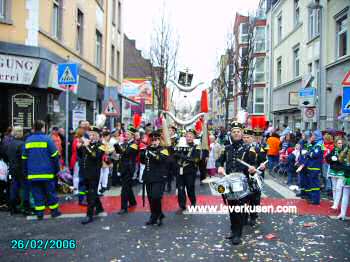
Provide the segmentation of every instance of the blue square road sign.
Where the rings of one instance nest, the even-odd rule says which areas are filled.
[[[61,85],[77,85],[78,83],[78,64],[72,63],[68,63],[70,64],[58,64],[58,84]]]
[[[345,114],[350,114],[350,86],[345,86],[343,87],[343,91],[342,108],[342,113]]]

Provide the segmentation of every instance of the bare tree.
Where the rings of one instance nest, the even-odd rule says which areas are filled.
[[[236,48],[233,54],[233,58],[235,71],[235,77],[236,87],[238,83],[240,87],[239,91],[241,96],[241,108],[247,110],[248,106],[248,98],[253,89],[253,84],[254,80],[253,76],[255,65],[254,61],[255,53],[254,49],[255,45],[255,36],[254,32],[255,24],[255,19],[251,16],[247,15],[247,22],[245,23],[246,29],[246,34],[244,34],[244,40],[242,44],[240,40],[242,36],[238,31],[239,27],[236,28],[234,33],[235,37],[235,46],[240,48]]]
[[[249,98],[253,89],[255,61],[254,63],[255,51],[254,49],[255,45],[255,36],[254,32],[255,24],[255,18],[249,15],[246,17],[245,28],[245,33],[242,40],[240,38],[242,37],[239,31],[239,27],[236,28],[232,26],[226,37],[226,50],[224,55],[222,55],[218,65],[219,71],[219,75],[217,81],[218,92],[224,103],[225,109],[225,126],[228,127],[229,109],[229,104],[233,97],[241,96],[241,108],[247,110],[248,108],[248,99]],[[241,86],[234,92],[233,88],[239,86]]]
[[[164,91],[166,87],[167,83],[170,78],[174,78],[176,73],[176,63],[178,51],[179,42],[177,37],[175,36],[171,26],[164,12],[163,13],[159,22],[154,29],[151,40],[150,57],[153,67],[154,91],[156,101],[157,99],[158,111],[158,115],[160,115],[160,111],[163,109],[164,95]]]

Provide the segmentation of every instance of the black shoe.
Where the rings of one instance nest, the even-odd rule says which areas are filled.
[[[176,213],[176,214],[180,215],[184,214],[182,213],[187,209],[181,208],[177,210]]]
[[[100,194],[102,194],[108,189],[103,187],[102,187],[99,191]]]
[[[235,235],[232,239],[232,241],[231,241],[233,245],[238,245],[242,242],[241,241],[240,237],[236,236]]]
[[[229,240],[233,239],[233,235],[231,233],[231,235],[224,237]]]
[[[158,223],[155,221],[155,220],[151,219],[144,224],[149,225],[154,225]]]
[[[16,208],[11,208],[10,211],[10,215],[13,215],[21,213],[20,210],[19,210]]]
[[[81,224],[85,225],[89,223],[93,222],[93,218],[89,216],[87,217],[82,221],[81,220]]]
[[[157,225],[160,226],[163,224],[162,221],[165,217],[164,214],[161,214],[158,220],[158,221]]]
[[[44,216],[42,215],[38,215],[37,218],[37,220],[43,220]]]
[[[105,211],[104,210],[103,208],[101,209],[96,209],[95,214],[97,216]]]
[[[57,211],[53,211],[51,215],[52,218],[54,218],[58,217],[62,215],[60,211],[56,210]]]
[[[129,213],[128,212],[128,210],[126,209],[122,209],[116,214],[121,215]]]

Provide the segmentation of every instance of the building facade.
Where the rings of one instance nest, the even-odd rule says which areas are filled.
[[[311,129],[332,127],[347,129],[346,121],[342,121],[341,111],[342,81],[349,68],[349,1],[345,0],[280,0],[278,1],[261,1],[266,5],[267,15],[267,39],[269,67],[269,80],[271,107],[270,111],[275,126],[280,128],[284,124],[292,128]],[[304,97],[300,97],[300,91],[306,88],[310,88],[315,90],[313,97],[308,105],[302,104]]]
[[[57,64],[69,62],[79,64],[79,83],[75,97],[76,102],[70,113],[70,127],[76,127],[79,120],[86,119],[93,122],[96,114],[103,111],[104,101],[110,98],[105,95],[111,93],[109,89],[115,89],[121,84],[123,76],[123,46],[122,1],[114,0],[109,1],[101,0],[50,0],[46,1],[34,0],[0,0],[0,65],[5,75],[0,76],[0,89],[2,94],[0,104],[0,110],[6,112],[6,116],[0,120],[0,129],[4,130],[7,126],[16,125],[22,125],[29,131],[34,120],[39,119],[45,120],[49,126],[57,125],[63,127],[65,115],[64,108],[60,107],[60,95],[64,89],[57,84]]]

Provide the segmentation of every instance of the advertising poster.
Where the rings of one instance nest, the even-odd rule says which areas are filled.
[[[139,103],[141,102],[141,98],[144,98],[145,104],[148,105],[152,105],[153,101],[152,100],[152,81],[148,79],[124,79],[121,89],[121,93],[125,96],[134,101]]]

